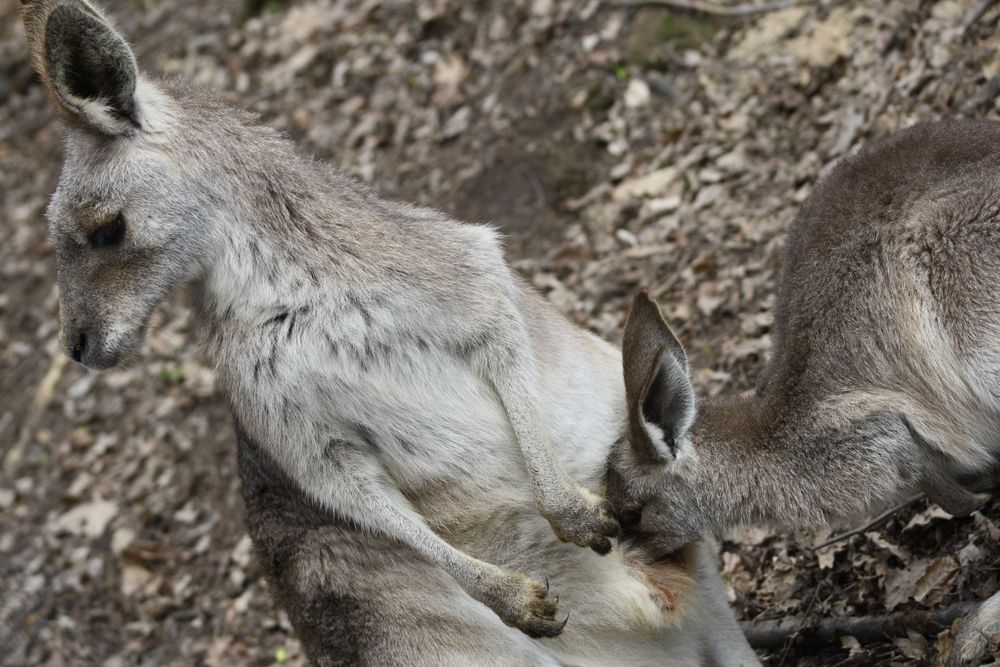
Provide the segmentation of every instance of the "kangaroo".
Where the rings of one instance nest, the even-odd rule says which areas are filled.
[[[611,345],[572,325],[512,273],[493,228],[453,221],[440,212],[380,199],[362,185],[296,152],[291,143],[250,115],[185,85],[141,75],[133,51],[96,6],[84,0],[23,1],[23,18],[35,68],[67,126],[65,163],[48,211],[59,285],[62,346],[73,359],[96,370],[127,361],[139,352],[153,308],[178,286],[190,285],[206,350],[235,413],[250,533],[271,577],[316,662],[542,664],[756,664],[726,604],[709,546],[695,542],[664,563],[642,563],[611,543],[619,525],[600,496],[609,449],[624,428],[621,356]],[[557,602],[574,614],[571,625],[557,618]]]
[[[1000,143],[1000,123],[968,120],[920,124],[866,145],[857,155],[843,159],[809,196],[790,229],[776,304],[772,358],[755,390],[735,397],[694,399],[684,350],[652,301],[642,292],[634,298],[623,340],[630,436],[613,447],[608,497],[630,513],[628,538],[655,558],[707,533],[721,533],[740,524],[768,524],[785,527],[809,526],[859,517],[920,489],[952,515],[966,515],[981,506],[989,496],[968,491],[960,482],[992,470],[1000,453]]]

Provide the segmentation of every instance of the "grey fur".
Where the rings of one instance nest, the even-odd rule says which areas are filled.
[[[920,489],[952,515],[965,515],[981,507],[989,496],[974,491],[997,488],[997,461],[1000,453],[1000,124],[986,121],[944,121],[919,125],[866,145],[859,154],[842,161],[808,198],[790,231],[776,309],[773,357],[756,390],[743,396],[705,399],[688,437],[690,466],[663,465],[649,457],[649,433],[632,431],[612,449],[608,495],[634,518],[626,530],[635,546],[657,559],[706,532],[722,533],[741,524],[768,524],[792,528],[853,519]],[[664,402],[691,391],[689,379],[658,369],[654,360],[673,336],[653,303],[643,294],[636,297],[626,330],[626,384],[638,384],[645,373],[660,374]],[[1000,595],[996,593],[960,623],[946,666],[980,664],[1000,630]],[[630,398],[629,411],[634,423],[644,404]],[[967,490],[961,482],[991,481],[979,489]],[[669,421],[657,425],[665,433],[676,426]]]
[[[465,617],[452,600],[463,593],[456,583],[436,566],[404,547],[335,517],[304,496],[295,483],[237,425],[239,466],[249,532],[257,554],[279,603],[286,609],[311,662],[322,667],[337,665],[485,664],[490,665],[520,665],[537,663],[541,656],[514,636],[507,636],[485,618]]]
[[[21,4],[29,43],[36,45],[33,51],[34,62],[60,112],[67,121],[95,132],[112,136],[119,133],[134,131],[140,124],[135,98],[138,68],[132,51],[95,6],[84,0],[70,0],[63,2],[55,1],[43,3],[26,1]]]
[[[57,261],[64,348],[91,368],[107,368],[139,352],[152,310],[171,289],[191,285],[206,347],[238,420],[250,533],[313,659],[320,662],[471,664],[651,664],[757,664],[726,605],[709,548],[692,544],[681,560],[649,565],[611,548],[618,527],[599,493],[610,444],[621,434],[624,402],[619,355],[610,345],[571,325],[518,278],[507,265],[494,229],[455,222],[439,212],[380,199],[363,186],[296,152],[290,142],[249,114],[176,82],[151,81],[119,55],[121,40],[95,8],[82,0],[41,0],[26,3],[23,16],[37,69],[69,126],[64,168],[48,214]],[[50,64],[68,62],[81,39],[44,27],[56,11],[81,18],[67,26],[102,24],[88,45],[111,70],[119,90],[99,89],[100,99],[78,99],[84,84],[69,99]],[[127,225],[121,243],[104,246],[92,240],[121,214]],[[135,102],[134,122],[124,122],[112,101],[127,98]],[[557,600],[574,614],[570,627],[555,616]],[[118,67],[127,62],[135,76],[121,76]],[[556,637],[543,643],[527,636]]]
[[[867,145],[858,155],[845,159],[818,185],[790,229],[776,310],[773,357],[756,390],[743,396],[704,399],[688,436],[695,464],[682,468],[642,463],[643,451],[620,442],[613,456],[613,497],[621,505],[643,510],[637,538],[655,553],[667,552],[705,532],[721,533],[740,524],[768,524],[790,527],[853,519],[921,489],[950,512],[963,515],[980,507],[987,497],[965,490],[958,480],[990,469],[1000,451],[1000,287],[1000,124],[986,121],[945,121],[918,125]],[[639,295],[628,325],[650,340],[672,333],[647,298]],[[687,377],[665,383],[667,395],[690,390]]]

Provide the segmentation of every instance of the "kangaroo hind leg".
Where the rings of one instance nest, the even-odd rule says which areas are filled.
[[[939,447],[934,446],[917,430],[904,415],[903,421],[910,435],[919,447],[924,460],[919,486],[929,499],[954,517],[965,517],[982,508],[991,499],[988,493],[975,493],[964,486],[957,475],[953,473],[948,458]]]

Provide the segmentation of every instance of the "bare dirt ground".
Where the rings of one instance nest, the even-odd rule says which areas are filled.
[[[467,219],[493,221],[510,233],[510,258],[569,318],[617,341],[628,296],[639,287],[651,288],[691,353],[697,388],[710,394],[751,388],[768,354],[774,287],[785,230],[821,172],[866,139],[921,120],[956,115],[997,117],[998,6],[966,26],[976,0],[819,1],[739,19],[594,0],[514,0],[507,2],[328,0],[271,3],[255,18],[236,0],[106,1],[149,72],[192,79],[252,108],[312,152],[392,196],[435,205]],[[16,0],[0,0],[0,665],[302,664],[303,659],[284,616],[274,609],[243,532],[228,408],[189,336],[189,308],[181,295],[161,309],[142,364],[97,376],[65,361],[58,349],[57,295],[43,215],[60,160],[60,129],[26,60]],[[811,548],[830,532],[789,536],[749,530],[722,544],[730,600],[743,620],[853,616],[935,608],[984,597],[1000,586],[1000,505],[992,504],[978,517],[956,521],[918,503],[875,529],[821,551]],[[763,656],[770,665],[934,664],[948,631],[865,644],[847,636],[832,646],[792,643]]]

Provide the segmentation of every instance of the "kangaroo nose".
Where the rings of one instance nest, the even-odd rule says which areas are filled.
[[[641,512],[634,510],[625,510],[620,517],[620,524],[623,530],[630,532],[638,529],[641,521]]]
[[[82,359],[87,347],[87,334],[82,330],[78,330],[72,333],[70,343],[70,350],[72,359],[77,362],[81,362]]]

